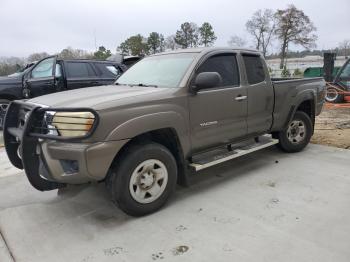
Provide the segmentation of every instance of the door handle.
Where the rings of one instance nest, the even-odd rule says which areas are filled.
[[[238,101],[246,100],[247,98],[247,96],[242,96],[240,95],[236,97],[235,100]]]

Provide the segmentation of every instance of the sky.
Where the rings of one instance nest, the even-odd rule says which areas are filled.
[[[42,0],[0,0],[0,56],[13,56],[24,57],[35,52],[47,52],[51,54],[56,53],[69,46],[89,51],[93,51],[102,44],[114,53],[118,45],[130,36],[139,33],[145,36],[154,31],[161,33],[166,36],[173,34],[180,28],[181,23],[188,21],[200,25],[204,22],[211,23],[218,38],[215,44],[217,46],[226,46],[230,36],[237,35],[249,41],[250,37],[245,28],[245,23],[257,9],[269,8],[274,10],[286,8],[289,4],[293,4],[307,14],[317,28],[318,39],[317,44],[318,49],[335,48],[343,39],[350,39],[350,0],[334,0],[330,1],[314,0],[251,0],[245,1],[223,0],[129,0],[58,0],[54,1]],[[273,50],[278,50],[278,42],[273,45]]]

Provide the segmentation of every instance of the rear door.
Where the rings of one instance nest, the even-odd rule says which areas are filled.
[[[94,86],[99,85],[99,77],[97,73],[88,61],[64,61],[67,85],[67,89],[74,89]]]
[[[113,84],[116,80],[122,73],[122,69],[117,65],[103,62],[93,62],[93,64],[99,76],[98,85],[106,85]]]
[[[235,53],[220,53],[208,57],[197,69],[191,82],[192,84],[196,76],[202,72],[217,72],[221,75],[223,82],[221,86],[206,89],[198,91],[197,94],[189,96],[190,119],[191,131],[192,149],[196,152],[209,147],[227,143],[230,141],[244,137],[247,133],[247,125],[246,121],[247,111],[246,88],[240,86],[240,78],[237,60]]]
[[[248,129],[248,135],[260,134],[268,131],[271,127],[273,118],[272,117],[274,102],[274,96],[273,87],[270,80],[268,78],[268,73],[263,58],[258,54],[242,54],[245,69],[247,85],[248,103],[248,115],[247,119]]]

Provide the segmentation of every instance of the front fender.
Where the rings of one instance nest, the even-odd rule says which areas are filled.
[[[177,134],[181,144],[184,154],[190,150],[190,146],[188,126],[185,119],[181,114],[174,112],[158,112],[144,115],[133,118],[119,125],[114,129],[109,134],[106,139],[107,141],[118,140],[131,139],[137,136],[148,132],[165,128],[171,128],[175,130]]]

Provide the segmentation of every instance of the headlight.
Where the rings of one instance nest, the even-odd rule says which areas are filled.
[[[54,112],[51,124],[47,122],[49,130],[53,130],[49,126],[53,126],[57,132],[59,136],[68,137],[80,137],[88,135],[92,130],[94,126],[95,119],[95,115],[91,112],[67,112],[61,111],[63,112]]]

